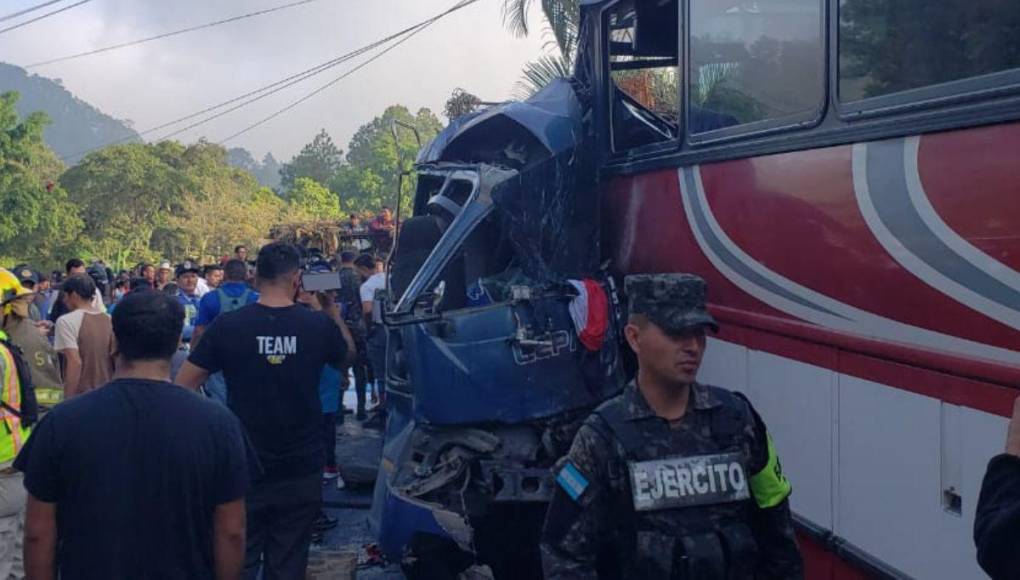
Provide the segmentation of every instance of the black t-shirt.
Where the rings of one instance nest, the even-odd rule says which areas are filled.
[[[210,372],[222,371],[228,390],[228,405],[238,416],[250,435],[268,480],[278,480],[307,475],[322,469],[324,458],[321,433],[321,407],[318,388],[320,375],[325,365],[341,366],[346,356],[346,345],[339,327],[324,313],[313,311],[302,305],[275,308],[256,303],[218,317],[204,334],[188,361]]]
[[[215,506],[244,497],[257,464],[239,421],[226,409],[192,392],[167,382],[123,379],[58,405],[41,420],[14,463],[25,474],[24,485],[37,500],[57,504],[58,541],[57,561],[61,578],[156,578],[179,579],[214,578],[213,521]]]

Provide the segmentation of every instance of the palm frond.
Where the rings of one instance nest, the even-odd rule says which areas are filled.
[[[529,32],[528,21],[528,13],[532,0],[503,0],[502,9],[502,17],[504,26],[514,35],[520,37],[527,36]]]
[[[542,0],[542,9],[550,30],[554,37],[561,53],[565,55],[572,55],[576,46],[578,33],[580,4],[579,0]]]
[[[566,55],[551,53],[542,55],[536,60],[526,64],[522,73],[522,78],[516,83],[514,94],[515,98],[523,100],[539,91],[555,79],[568,77],[572,76],[572,61]]]

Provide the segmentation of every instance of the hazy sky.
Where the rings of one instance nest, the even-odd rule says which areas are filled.
[[[457,0],[317,0],[310,4],[142,45],[32,69],[35,74],[62,80],[66,88],[111,116],[132,121],[136,130],[148,129],[312,67],[430,17],[452,6]],[[516,39],[501,26],[501,0],[482,0],[449,16],[331,88],[276,119],[226,144],[246,147],[258,158],[269,151],[284,162],[324,127],[342,149],[357,128],[382,112],[386,106],[399,103],[413,110],[427,106],[442,118],[442,106],[455,87],[461,87],[490,102],[509,99],[524,63],[541,54],[545,42],[537,9],[533,9],[531,36]],[[96,0],[0,36],[0,59],[20,66],[288,3],[284,0]],[[355,66],[355,60],[177,137],[188,142],[204,136],[215,142],[270,114]],[[0,16],[42,2],[38,0],[0,0]]]

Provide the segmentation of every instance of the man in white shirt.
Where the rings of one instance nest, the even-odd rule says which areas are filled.
[[[71,275],[64,283],[62,289],[63,300],[69,311],[58,319],[55,326],[54,349],[62,356],[64,381],[64,400],[100,387],[110,381],[114,369],[113,354],[114,350],[111,318],[103,309],[96,309],[91,301],[96,289],[94,281],[87,274]]]
[[[354,262],[356,269],[364,280],[360,288],[360,295],[367,331],[366,339],[367,355],[376,383],[372,399],[385,404],[385,384],[386,373],[385,369],[387,341],[387,335],[382,322],[382,301],[377,299],[377,293],[386,289],[385,263],[369,254],[361,254]]]

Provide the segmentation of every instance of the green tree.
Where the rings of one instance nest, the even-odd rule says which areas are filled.
[[[327,183],[332,176],[340,169],[343,161],[343,152],[335,146],[327,132],[323,128],[314,138],[312,142],[304,146],[302,150],[289,162],[280,169],[281,181],[280,185],[285,190],[290,189],[295,183],[298,178],[306,177],[320,183]]]
[[[281,182],[281,173],[282,166],[271,153],[267,153],[263,158],[258,169],[255,173],[256,179],[263,185],[275,190],[280,188]]]
[[[949,0],[938,2],[915,0],[842,0],[840,8],[840,74],[841,97],[850,99],[869,97],[1020,67],[1020,11],[1015,0],[990,0],[979,2],[968,0]]]
[[[445,104],[444,113],[448,120],[452,122],[456,118],[472,113],[480,106],[482,102],[480,98],[460,88],[456,88],[453,92]]]
[[[398,126],[396,143],[393,134],[394,121],[400,121],[416,128],[424,144],[435,136],[444,126],[430,109],[422,108],[414,115],[403,105],[394,105],[387,108],[382,115],[359,128],[350,141],[345,163],[328,184],[331,190],[340,193],[344,211],[378,210],[382,205],[393,205],[397,195],[397,186],[401,172],[411,170],[419,148],[419,144],[413,132]],[[415,183],[412,177],[405,179],[401,197],[406,205],[408,192],[414,191]]]
[[[517,87],[518,96],[524,98],[540,90],[554,79],[571,76],[577,51],[580,14],[580,0],[542,0],[541,7],[545,22],[545,29],[552,37],[552,41],[545,44],[546,52],[536,60],[526,64]],[[503,0],[503,21],[508,30],[516,36],[527,36],[532,29],[527,16],[533,0]]]
[[[19,95],[14,92],[0,93],[0,256],[13,261],[28,261],[38,266],[51,267],[57,262],[51,255],[58,249],[70,245],[82,227],[76,207],[68,200],[66,191],[55,183],[64,166],[43,142],[43,129],[48,121],[44,113],[34,113],[19,121],[15,106]]]
[[[303,177],[297,179],[294,184],[287,193],[287,199],[293,209],[305,214],[314,219],[338,219],[340,215],[340,205],[338,197],[328,189],[310,178]]]
[[[175,142],[163,142],[155,145],[133,144],[111,146],[89,154],[77,165],[66,172],[59,181],[69,193],[71,201],[79,207],[84,224],[82,244],[92,254],[106,257],[123,256],[127,259],[154,260],[162,254],[157,240],[167,238],[165,232],[171,215],[183,211],[185,198],[197,189],[197,184],[184,170],[186,164],[183,159],[185,147]]]

